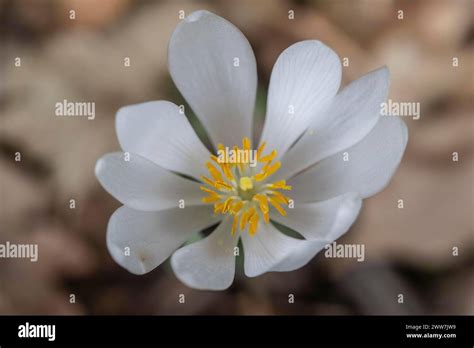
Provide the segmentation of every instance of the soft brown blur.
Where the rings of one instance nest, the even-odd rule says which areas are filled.
[[[0,4],[2,26],[0,92],[0,242],[39,243],[39,261],[0,259],[0,314],[428,314],[474,314],[473,145],[473,0],[395,1],[390,0],[240,1],[200,1],[62,0],[22,1],[2,0]],[[272,273],[256,278],[244,278],[241,269],[231,289],[220,292],[190,290],[178,281],[167,262],[143,277],[131,275],[113,262],[104,244],[107,220],[120,204],[100,187],[93,174],[94,162],[104,153],[119,149],[114,128],[115,111],[124,105],[159,99],[181,100],[168,74],[166,57],[168,40],[179,19],[180,9],[187,14],[197,9],[208,9],[230,20],[249,38],[257,57],[261,90],[265,92],[272,67],[279,53],[291,44],[304,39],[319,39],[334,49],[341,58],[348,57],[350,65],[343,68],[343,85],[384,64],[390,68],[392,80],[390,99],[421,102],[421,119],[404,118],[409,128],[409,143],[399,170],[386,190],[365,201],[361,216],[340,242],[366,244],[366,261],[327,259],[321,253],[306,267],[290,273]],[[54,103],[64,100],[96,102],[96,120],[81,118],[58,119],[54,114]],[[123,67],[123,57],[131,57],[131,68]],[[186,304],[178,304],[178,296],[186,294]],[[13,161],[17,150],[22,154],[22,162]],[[14,67],[14,57],[21,57],[21,67]],[[459,152],[459,162],[452,162],[452,152]],[[69,209],[69,199],[76,199],[76,209]],[[404,199],[404,209],[397,209],[397,199]],[[288,304],[288,294],[295,294],[295,304]],[[70,9],[76,10],[76,20],[69,20]],[[404,294],[404,304],[397,303],[397,294]],[[452,67],[453,56],[459,58],[459,67]],[[289,10],[295,10],[295,20],[288,20]],[[404,20],[397,19],[398,10],[404,10]],[[76,296],[76,304],[69,303],[70,293]],[[256,123],[261,127],[261,106]],[[453,247],[459,248],[459,256],[453,256]]]

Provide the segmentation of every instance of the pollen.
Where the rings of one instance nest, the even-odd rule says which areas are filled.
[[[236,146],[229,147],[219,144],[217,157],[213,154],[205,165],[210,175],[201,177],[204,185],[200,187],[205,195],[202,199],[203,203],[214,205],[214,213],[233,216],[232,228],[230,232],[234,235],[239,230],[243,233],[246,229],[252,237],[257,232],[259,223],[270,223],[270,209],[273,209],[282,216],[286,216],[286,209],[292,200],[281,192],[291,190],[291,186],[287,185],[285,180],[280,180],[273,182],[269,181],[270,177],[280,168],[281,163],[275,160],[277,153],[276,149],[264,155],[265,143],[261,144],[258,149],[252,151],[250,139],[246,137],[242,140],[242,147]]]

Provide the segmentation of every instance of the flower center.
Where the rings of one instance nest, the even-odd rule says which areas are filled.
[[[241,177],[239,183],[239,188],[244,191],[252,190],[253,188],[253,182],[251,177]]]
[[[291,190],[291,186],[286,185],[286,180],[281,180],[267,184],[266,179],[276,172],[282,166],[279,161],[273,162],[278,153],[274,150],[268,155],[262,155],[265,146],[265,142],[256,150],[252,150],[249,138],[243,138],[242,143],[242,148],[235,146],[231,148],[225,147],[221,144],[218,145],[218,156],[211,155],[211,160],[206,163],[211,179],[202,175],[201,179],[207,184],[200,187],[207,195],[201,200],[205,203],[213,204],[215,213],[233,215],[232,235],[238,230],[243,231],[247,228],[251,236],[257,232],[259,220],[269,223],[269,213],[270,205],[283,216],[287,215],[283,206],[289,205],[290,199],[279,191],[284,190]]]

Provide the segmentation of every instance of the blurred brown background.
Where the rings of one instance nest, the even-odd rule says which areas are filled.
[[[39,261],[0,259],[0,314],[432,314],[474,314],[473,145],[473,106],[474,0],[395,1],[389,0],[241,1],[23,0],[2,0],[0,4],[1,31],[0,124],[0,242],[39,243]],[[253,46],[258,62],[260,88],[257,103],[257,125],[261,125],[265,104],[265,94],[271,69],[279,53],[291,44],[304,39],[319,39],[334,49],[341,58],[348,57],[351,65],[343,68],[343,84],[383,65],[388,65],[393,79],[389,97],[395,101],[421,102],[421,119],[404,118],[409,128],[409,144],[400,168],[387,190],[365,201],[361,217],[340,242],[365,243],[366,261],[327,259],[321,253],[307,266],[295,272],[267,274],[257,278],[245,278],[240,268],[233,287],[220,293],[191,290],[176,280],[167,262],[147,275],[139,277],[128,273],[112,261],[105,246],[106,223],[119,204],[98,185],[93,173],[95,161],[104,153],[119,149],[114,130],[115,111],[123,105],[159,99],[168,99],[178,104],[182,101],[167,72],[167,44],[182,9],[187,14],[197,9],[207,9],[228,19],[243,31]],[[54,117],[54,104],[63,100],[96,102],[96,119]],[[178,296],[186,294],[186,304],[178,304]],[[22,162],[13,161],[17,150],[22,154]],[[124,57],[131,57],[131,67],[124,67]],[[452,152],[459,152],[459,162],[452,162]],[[76,199],[76,209],[69,209],[69,199]],[[397,209],[397,199],[404,199],[404,209]],[[404,294],[404,304],[397,303],[397,294]],[[288,304],[289,293],[295,295],[295,304]],[[74,20],[68,19],[71,8],[77,13]],[[15,67],[15,57],[21,57],[21,67]],[[294,20],[287,19],[289,10],[294,10]],[[459,59],[459,67],[453,67],[453,56]],[[397,19],[399,9],[403,11],[404,20]],[[77,303],[70,303],[70,293],[75,295]],[[453,256],[453,247],[459,248],[459,256]]]

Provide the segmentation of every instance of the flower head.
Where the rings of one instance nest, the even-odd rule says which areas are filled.
[[[123,204],[110,218],[107,233],[107,244],[112,257],[122,266],[136,275],[149,272],[171,256],[171,265],[178,278],[190,287],[217,290],[228,288],[233,282],[238,241],[243,240],[245,275],[252,277],[271,271],[291,271],[304,266],[326,245],[343,235],[357,218],[362,200],[382,190],[388,183],[401,160],[407,141],[406,125],[397,118],[380,116],[380,104],[387,98],[389,82],[388,68],[382,68],[369,73],[340,90],[341,66],[337,54],[319,41],[302,41],[287,48],[278,58],[271,75],[265,124],[257,147],[252,145],[252,122],[257,84],[256,63],[250,44],[239,30],[226,20],[207,11],[196,11],[179,23],[169,43],[169,70],[174,82],[204,126],[215,148],[212,154],[199,140],[181,109],[169,101],[156,101],[120,108],[116,118],[117,135],[123,152],[107,154],[97,161],[96,174],[103,187]],[[208,236],[196,242],[183,246],[195,233],[216,224],[215,230]],[[290,237],[276,228],[273,221],[299,232],[303,239]]]

